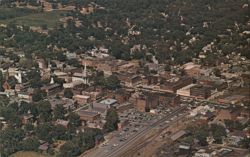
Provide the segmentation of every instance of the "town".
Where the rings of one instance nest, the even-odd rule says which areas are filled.
[[[81,43],[76,40],[83,40],[83,35],[74,30],[82,30],[81,17],[76,19],[77,14],[81,13],[85,16],[89,16],[90,12],[101,11],[105,8],[92,2],[86,7],[81,6],[80,10],[75,9],[72,3],[63,2],[58,6],[48,1],[31,1],[27,7],[31,10],[37,10],[37,6],[44,4],[44,12],[53,12],[53,10],[70,10],[72,15],[63,17],[60,21],[64,24],[65,33],[61,27],[54,32],[48,26],[40,27],[33,27],[3,23],[0,27],[0,156],[11,156],[19,153],[32,152],[47,156],[72,157],[76,156],[87,157],[146,157],[150,156],[165,157],[248,157],[250,148],[250,67],[249,48],[250,20],[246,21],[246,27],[235,24],[236,33],[232,30],[218,36],[215,41],[208,42],[200,48],[196,56],[189,57],[189,51],[185,51],[203,38],[196,34],[188,40],[170,45],[169,49],[177,52],[169,56],[165,56],[156,52],[150,53],[151,48],[140,43],[132,45],[129,50],[118,44],[111,48],[97,42],[102,38],[94,33]],[[225,55],[219,49],[219,42],[227,39],[230,33],[235,33],[234,38],[241,38],[246,41],[237,41],[243,50],[224,50],[229,53]],[[128,31],[128,37],[137,39],[141,33],[136,26],[128,25],[132,27]],[[27,2],[15,2],[16,7],[23,9]],[[249,10],[248,4],[244,3],[239,5],[241,10]],[[9,3],[0,0],[0,4],[13,7],[13,2]],[[209,27],[207,22],[203,22],[202,28]],[[80,37],[76,39],[72,37],[74,33]],[[184,17],[180,16],[180,20],[185,23]],[[97,23],[95,27],[105,27]],[[86,48],[77,47],[77,43],[81,45]],[[121,40],[130,40],[123,36]],[[0,14],[0,25],[3,18]],[[186,37],[193,31],[188,31]],[[90,46],[93,42],[96,46]],[[159,49],[165,47],[159,45]],[[180,55],[179,51],[185,53]]]

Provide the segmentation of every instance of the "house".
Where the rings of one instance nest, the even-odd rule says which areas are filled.
[[[32,94],[26,91],[27,92],[19,92],[18,94],[18,98],[22,100],[24,100],[28,102],[32,102]]]
[[[191,146],[188,144],[180,144],[178,148],[179,148],[178,155],[189,155],[191,152]]]
[[[244,139],[245,137],[246,139],[246,136],[243,131],[235,131],[233,132],[228,134],[227,138],[226,139],[228,145],[233,146],[239,146],[240,141]]]
[[[32,122],[34,117],[32,114],[26,114],[28,115],[24,115],[22,118],[22,122],[23,124],[27,124],[28,122]]]
[[[54,95],[57,91],[58,92],[62,89],[60,84],[59,84],[55,83],[57,84],[52,84],[42,87],[41,90],[45,91],[47,95],[49,95],[53,93]]]
[[[79,104],[86,104],[90,102],[90,96],[82,95],[75,95],[73,96],[73,100],[74,100]]]
[[[49,143],[44,141],[40,141],[40,147],[39,145],[38,150],[42,151],[43,152],[47,152],[49,148]]]
[[[194,157],[213,157],[216,153],[214,150],[210,149],[199,149],[194,155]]]
[[[61,125],[65,127],[66,129],[68,127],[69,121],[68,120],[58,119],[55,121],[55,125]]]

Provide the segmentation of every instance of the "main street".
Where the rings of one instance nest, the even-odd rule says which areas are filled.
[[[180,114],[185,112],[186,107],[179,107],[159,120],[155,122],[150,123],[142,128],[136,133],[133,134],[128,137],[126,141],[120,142],[119,145],[117,144],[118,140],[115,137],[111,139],[111,140],[107,142],[112,145],[116,145],[115,148],[110,150],[105,147],[98,147],[94,149],[88,153],[87,154],[83,154],[82,157],[97,157],[95,156],[102,157],[117,157],[130,148],[134,145],[153,130],[154,129],[162,126],[166,121],[170,121],[174,122],[176,119],[174,121],[173,118],[178,116]]]

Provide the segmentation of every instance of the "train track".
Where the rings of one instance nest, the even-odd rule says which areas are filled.
[[[129,150],[130,152],[131,146],[135,143],[141,139],[139,138],[143,138],[148,131],[156,127],[170,118],[174,116],[178,113],[184,110],[187,107],[181,107],[177,109],[170,114],[161,119],[154,123],[150,126],[141,131],[131,138],[127,139],[125,143],[109,154],[108,154],[104,157],[117,157],[121,155],[125,152]],[[142,147],[146,145],[148,143],[146,142],[147,143],[141,143],[143,144],[137,147]],[[153,134],[152,138],[154,136]]]

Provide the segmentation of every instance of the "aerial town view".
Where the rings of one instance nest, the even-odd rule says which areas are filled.
[[[0,157],[250,157],[250,0],[0,0]]]

